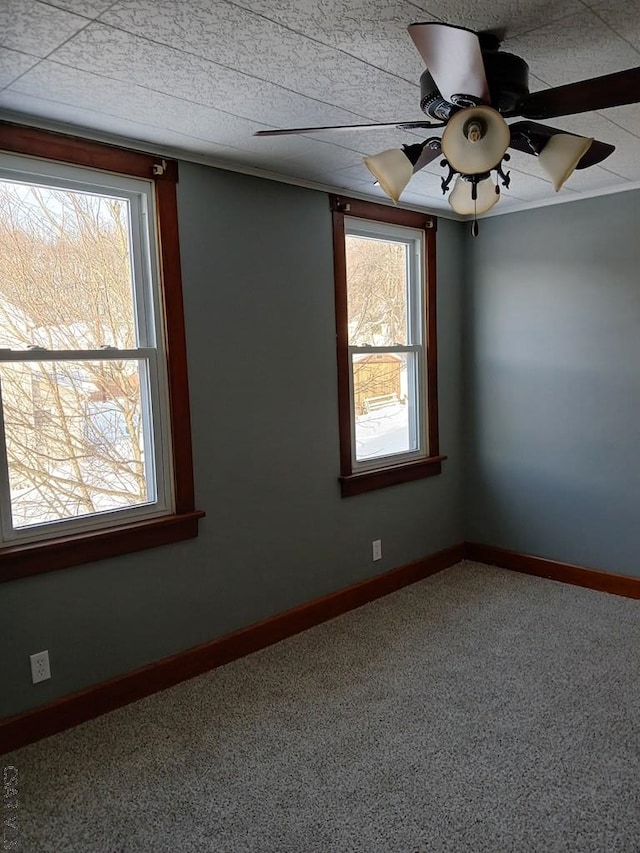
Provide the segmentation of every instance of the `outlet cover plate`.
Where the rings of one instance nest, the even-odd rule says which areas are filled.
[[[49,655],[48,650],[46,650],[41,652],[30,655],[31,672],[32,676],[32,682],[35,684],[51,678]]]

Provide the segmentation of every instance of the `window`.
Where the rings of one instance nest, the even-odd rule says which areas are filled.
[[[334,237],[342,493],[346,496],[440,473],[442,457],[438,455],[435,296],[435,220],[430,216],[332,195]]]
[[[194,510],[188,400],[175,198],[176,165],[145,154],[8,124],[0,124],[0,261],[0,577],[4,579],[88,561],[195,536],[200,513]]]

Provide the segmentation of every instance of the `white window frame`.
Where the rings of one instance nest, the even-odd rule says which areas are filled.
[[[18,155],[2,153],[0,157],[0,178],[51,187],[80,190],[128,199],[130,214],[130,233],[137,347],[125,350],[110,348],[91,350],[0,350],[0,363],[23,362],[137,360],[140,366],[142,404],[145,423],[145,455],[146,476],[152,499],[143,504],[15,529],[11,522],[11,503],[2,410],[0,406],[0,533],[3,545],[26,543],[108,528],[171,514],[175,511],[174,478],[171,444],[171,430],[162,292],[160,283],[154,181],[108,173],[83,167]]]
[[[400,225],[348,216],[344,216],[345,245],[349,236],[353,236],[399,243],[407,245],[407,344],[391,346],[348,346],[349,364],[350,417],[351,437],[351,464],[353,473],[379,470],[425,459],[429,456],[427,413],[428,388],[427,381],[425,312],[426,288],[424,231]],[[412,386],[414,392],[408,396],[410,438],[416,446],[414,450],[359,460],[356,455],[356,419],[353,374],[354,356],[379,353],[406,354],[413,356],[408,361],[408,388]],[[409,365],[412,361],[414,366],[413,371]]]

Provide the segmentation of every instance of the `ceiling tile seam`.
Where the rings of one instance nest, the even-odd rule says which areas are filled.
[[[599,163],[599,168],[607,172],[607,173],[615,176],[626,182],[632,182],[634,179],[624,176],[610,168],[607,167]]]
[[[555,18],[548,20],[541,24],[522,31],[514,32],[513,36],[509,35],[504,39],[506,41],[512,38],[515,40],[547,27],[551,24],[556,24],[568,19],[576,17],[576,15],[581,14],[574,11],[574,12]],[[588,9],[589,12],[593,10]]]
[[[640,135],[629,129],[620,124],[611,118],[598,111],[594,111],[600,118],[604,119],[616,127],[617,127],[637,139],[640,139]]]
[[[88,27],[92,24],[98,24],[105,27],[148,42],[188,56],[192,56],[212,66],[218,67],[260,83],[266,83],[290,94],[293,94],[319,104],[341,110],[345,112],[350,113],[359,119],[364,118],[370,122],[377,122],[377,117],[363,116],[347,108],[334,103],[327,102],[309,95],[257,76],[249,73],[245,71],[241,71],[232,67],[191,52],[148,37],[139,35],[123,28],[96,19],[88,22]],[[77,70],[82,71],[85,70],[74,65],[62,62],[56,59],[56,63]],[[115,77],[109,75],[99,74],[102,78],[116,80],[120,82],[127,82]],[[153,91],[158,91],[164,94],[172,94],[161,90],[156,90],[149,87],[143,87]],[[49,59],[55,51],[55,50],[44,58]],[[182,99],[194,103],[202,103],[197,101],[191,101],[187,99]],[[201,104],[204,106],[210,106],[212,105]],[[83,27],[80,32],[87,28]],[[59,45],[57,49],[64,45]],[[274,125],[268,125],[270,128]],[[75,37],[76,33],[71,39]]]
[[[418,10],[428,15],[433,18],[442,23],[446,23],[440,16],[428,10],[416,3],[411,0],[407,0],[408,4],[412,6]],[[415,23],[414,21],[409,23]]]
[[[121,1],[119,0],[115,0],[105,9],[100,12],[99,14],[93,17],[78,11],[71,12],[63,6],[58,5],[50,0],[35,0],[38,4],[50,7],[85,19],[90,22],[96,20],[101,15],[110,10]]]
[[[226,4],[232,7],[240,9],[262,19],[267,21],[288,32],[305,39],[314,44],[318,45],[346,56],[359,62],[384,74],[417,87],[415,82],[372,63],[368,62],[361,57],[350,53],[343,49],[314,38],[301,31],[285,25],[265,15],[255,11],[231,0],[223,0]]]
[[[191,134],[184,133],[180,131],[143,121],[128,118],[109,111],[99,110],[93,107],[82,106],[68,101],[55,98],[47,97],[41,94],[37,96],[39,100],[45,101],[49,103],[70,107],[80,111],[98,116],[106,117],[135,123],[143,127],[161,131],[168,131],[175,135],[201,142],[212,144],[235,151],[241,151],[245,153],[253,153],[246,149],[238,148],[234,146],[211,139],[207,139]],[[18,94],[35,97],[27,93],[16,92]],[[158,145],[161,143],[153,143],[152,144]]]
[[[222,148],[227,149],[231,152],[239,152],[247,154],[255,153],[249,150],[225,143],[191,134],[184,133],[180,131],[143,121],[132,119],[102,110],[98,110],[92,107],[81,106],[67,101],[50,98],[40,95],[39,99],[47,102],[71,107],[75,109],[80,110],[84,113],[121,120],[137,124],[144,128],[149,128],[161,131],[169,131],[176,136],[182,137],[187,140],[193,140],[197,142],[212,144]],[[286,165],[288,160],[293,158],[295,155],[283,156],[282,160]],[[148,143],[157,146],[162,147],[162,143]],[[132,140],[138,142],[144,144],[144,140]],[[260,166],[251,166],[259,170]],[[244,164],[236,163],[239,167]]]
[[[234,113],[212,104],[190,99],[162,89],[157,89],[142,83],[111,76],[95,71],[87,71],[74,65],[68,64],[57,59],[45,58],[53,64],[85,74],[90,74],[105,80],[110,80],[125,85],[132,85],[148,91],[181,101],[187,104],[191,104],[215,110],[229,116],[262,125],[266,128],[273,128],[272,124],[260,121],[252,117]],[[333,104],[326,103],[302,94],[296,93],[291,90],[285,90],[317,103],[347,112],[351,111]],[[364,119],[368,121],[376,121],[371,117],[352,113],[355,119]],[[11,88],[16,81],[37,66],[33,66],[9,84],[6,88]],[[28,94],[16,89],[15,91],[20,94]],[[43,57],[40,62],[44,61]]]
[[[34,64],[4,85],[0,86],[0,92],[2,92],[28,72],[34,69],[42,61],[42,57],[38,57],[32,54],[22,50],[19,51],[12,48],[3,48],[17,54],[35,59]]]
[[[595,9],[591,9],[591,13],[609,30],[616,36],[626,42],[632,50],[640,56],[640,50],[627,38],[620,33],[607,21],[603,17],[597,13]]]
[[[208,139],[192,134],[186,134],[168,127],[147,122],[148,121],[138,121],[140,125],[158,130],[167,130],[185,137],[206,143],[218,145],[232,150],[250,154],[254,152],[247,148],[243,148],[213,139]],[[129,121],[134,121],[125,116],[102,110],[98,111],[96,108],[82,106],[64,99],[39,95],[38,97],[47,102],[58,104],[100,115],[108,116],[112,118]],[[268,127],[265,123],[252,119],[248,119],[244,117],[202,104],[199,102],[195,102],[149,88],[140,84],[133,84],[147,91],[152,91],[162,95],[176,99],[188,104],[193,104],[207,108],[216,110],[232,117]],[[310,134],[307,138],[322,144],[334,146],[341,149],[363,157],[367,155],[367,152],[331,141]],[[31,97],[30,93],[20,91],[20,89],[12,89],[14,81],[1,91],[7,91],[24,96]],[[297,155],[284,155],[283,160],[287,160],[292,158]],[[54,64],[62,66],[64,64],[49,60]],[[106,78],[101,75],[95,74],[102,79],[114,79],[112,78]],[[83,72],[86,73],[95,73],[93,72]]]
[[[3,87],[1,91],[8,89],[28,73],[32,71],[49,58],[53,53],[66,44],[77,35],[85,30],[94,20],[81,15],[75,15],[86,21],[86,24],[58,45],[44,57],[39,57],[37,62],[32,66],[24,71],[8,84],[8,86]],[[41,5],[48,5],[50,4],[40,2],[42,0],[35,0]],[[115,0],[115,2],[119,2],[119,0]],[[76,13],[68,13],[74,15]]]

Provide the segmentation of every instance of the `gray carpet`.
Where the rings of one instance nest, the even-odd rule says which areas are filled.
[[[3,758],[19,769],[21,851],[221,853],[520,853],[640,851],[640,603],[466,562],[411,587],[240,661]]]

